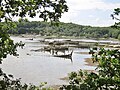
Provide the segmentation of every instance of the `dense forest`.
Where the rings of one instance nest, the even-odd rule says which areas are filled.
[[[112,38],[119,39],[120,41],[120,30],[116,28],[108,27],[97,27],[87,26],[79,25],[71,23],[59,23],[59,26],[53,25],[50,24],[52,23],[45,22],[31,21],[33,22],[23,21],[25,22],[21,21],[23,22],[17,22],[17,29],[13,31],[14,30],[9,31],[9,33],[20,34],[27,34],[25,33],[34,34],[32,33],[38,34],[42,36],[55,36],[59,37],[66,36],[81,37],[88,38]]]

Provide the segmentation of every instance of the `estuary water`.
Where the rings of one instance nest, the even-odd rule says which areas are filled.
[[[67,81],[59,79],[62,78],[67,77],[69,73],[73,71],[77,71],[81,69],[84,70],[93,70],[96,68],[93,66],[87,66],[85,60],[85,58],[90,58],[91,56],[92,55],[85,54],[81,54],[78,52],[86,52],[90,51],[87,49],[73,48],[73,50],[72,61],[71,59],[67,59],[63,58],[55,57],[48,52],[35,52],[30,50],[33,50],[42,48],[45,44],[42,43],[38,40],[41,38],[36,38],[33,40],[28,40],[28,38],[15,36],[14,37],[10,37],[12,38],[17,42],[21,41],[25,43],[25,47],[23,49],[19,48],[18,49],[19,56],[16,56],[18,57],[8,55],[8,57],[7,58],[3,60],[3,62],[0,66],[3,70],[5,72],[8,74],[13,74],[15,78],[21,78],[21,82],[24,83],[31,83],[37,85],[38,85],[42,82],[47,82],[48,85],[62,85],[67,83]]]

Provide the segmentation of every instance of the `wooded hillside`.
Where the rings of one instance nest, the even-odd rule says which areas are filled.
[[[33,34],[33,33],[40,34],[42,36],[58,36],[56,37],[69,36],[81,37],[90,38],[113,38],[120,39],[120,30],[115,28],[109,27],[97,27],[87,26],[79,25],[71,23],[59,23],[59,26],[51,25],[51,23],[44,22],[32,21],[33,22],[23,21],[25,22],[20,22],[18,23],[17,21],[17,26],[18,26],[16,30],[18,31],[14,32],[16,31],[8,31],[11,33],[24,34],[28,33]]]

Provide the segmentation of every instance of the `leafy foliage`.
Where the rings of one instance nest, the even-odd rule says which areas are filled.
[[[13,27],[16,25],[12,22],[13,23],[9,22],[13,20],[11,19],[15,17],[19,17],[23,18],[27,16],[34,18],[38,13],[39,15],[39,17],[43,19],[45,21],[49,20],[55,22],[53,21],[58,22],[62,14],[63,13],[68,11],[68,8],[66,4],[65,0],[0,0],[0,22],[1,22],[0,25],[0,61],[4,58],[6,58],[8,54],[15,55],[16,55],[16,50],[17,46],[24,45],[22,44],[17,43],[15,44],[10,38],[8,31],[10,31],[11,27]],[[68,85],[63,86],[61,89],[73,90],[120,90],[120,51],[118,50],[111,50],[99,49],[101,50],[94,49],[93,51],[92,49],[93,60],[98,62],[99,64],[97,68],[97,73],[94,72],[90,73],[82,72],[80,69],[79,73],[73,72],[70,75],[70,84]],[[39,87],[32,85],[29,86],[25,84],[26,85],[23,85],[21,84],[19,79],[15,80],[14,80],[12,75],[6,75],[0,68],[0,89],[5,90],[40,90],[42,89],[47,90],[43,88],[41,88],[41,84]],[[120,19],[116,17],[117,14],[118,16],[120,12],[120,8],[116,8],[114,14],[112,14],[113,19],[119,20]],[[71,29],[67,31],[66,29],[66,33],[67,33],[71,31],[73,32],[68,35],[73,35],[78,36],[81,34],[79,34],[69,25],[68,27],[73,29]],[[79,30],[79,32],[85,31],[86,32],[82,33],[83,36],[90,30],[89,26],[86,28],[89,28],[89,29],[83,28],[85,27],[81,26]],[[110,33],[110,37],[112,36],[116,38],[117,38],[120,33],[119,31],[112,34]],[[62,28],[57,29],[60,33],[60,35],[64,34],[62,33],[61,33],[65,29],[64,25]],[[94,28],[96,29],[91,28],[93,29],[87,34],[90,35],[92,34],[90,33],[96,31],[98,27]],[[99,37],[101,34],[101,32],[99,32],[94,34],[95,37]],[[114,25],[118,27],[119,27],[120,22],[119,24],[119,22]],[[54,30],[55,26],[51,29]],[[105,37],[107,37],[106,33],[105,32]],[[2,21],[6,21],[4,22],[2,22]],[[110,31],[112,32],[114,30]],[[53,32],[56,33],[56,31]],[[42,31],[41,35],[43,33]],[[20,29],[23,30],[25,29]],[[115,33],[115,37],[114,35]]]
[[[14,44],[13,40],[11,40],[9,35],[8,33],[9,31],[14,29],[16,25],[15,25],[16,23],[11,22],[12,20],[12,18],[16,17],[20,17],[22,18],[28,16],[33,18],[34,17],[38,14],[39,14],[39,17],[44,19],[44,21],[47,21],[49,18],[52,22],[53,21],[57,22],[61,16],[61,14],[68,11],[68,6],[67,8],[66,1],[64,0],[54,0],[56,1],[50,0],[0,0],[0,21],[1,23],[0,24],[0,63],[2,59],[7,57],[8,54],[12,55],[10,54],[16,55],[16,47],[22,44]],[[1,22],[1,21],[4,21],[6,22]]]
[[[61,18],[62,13],[67,12],[68,10],[68,6],[67,8],[66,1],[64,0],[1,0],[0,3],[1,7],[0,5],[0,17],[1,21],[3,19],[8,20],[12,20],[12,17],[23,17],[21,18],[28,16],[33,18],[34,17],[37,15],[39,15],[39,18],[45,19],[43,20],[45,21],[49,20],[48,19],[52,21],[59,21],[60,16]]]
[[[120,16],[119,18],[120,14],[120,8],[116,8],[115,10],[114,8],[114,13],[112,14],[111,15],[114,20],[118,20],[117,21],[113,27],[118,28],[119,30],[120,26]]]
[[[69,85],[65,85],[60,89],[69,90],[120,90],[120,50],[112,49],[111,50],[109,49],[99,48],[101,49],[96,48],[92,48],[94,49],[90,50],[90,54],[92,54],[93,63],[94,62],[98,62],[98,65],[96,69],[96,72],[86,73],[81,70],[77,73],[76,72],[72,72],[69,77],[70,80]],[[118,8],[116,9],[115,10],[114,14],[112,14],[113,19],[120,20],[120,19],[115,16],[120,14],[120,8]],[[117,23],[116,23],[114,27],[117,27],[119,30],[119,26],[120,22],[119,22]],[[118,37],[119,39],[119,36]]]
[[[120,90],[120,51],[118,50],[106,50],[103,48],[102,48],[99,50],[95,48],[89,53],[91,53],[93,57],[93,61],[96,62],[97,60],[98,64],[97,69],[96,67],[97,72],[90,72],[92,73],[83,72],[81,69],[77,74],[76,72],[72,72],[69,77],[70,80],[69,85],[65,85],[60,89],[71,90]]]
[[[15,49],[19,46],[23,46],[24,44],[22,42],[18,43],[20,42],[16,43],[13,43],[15,42],[11,39],[9,33],[8,35],[8,31],[16,27],[16,24],[11,22],[7,23],[6,21],[6,23],[5,22],[1,23],[0,24],[0,63],[3,63],[1,62],[3,58],[7,58],[7,56],[8,54],[16,56],[17,54],[17,49]]]
[[[5,57],[6,59],[8,54],[13,55],[17,55],[17,49],[15,49],[19,46],[23,46],[24,44],[20,42],[21,43],[14,43],[14,42],[10,37],[9,33],[8,32],[15,29],[17,23],[13,22],[12,18],[21,17],[23,20],[26,16],[34,18],[37,15],[39,15],[39,18],[41,18],[45,21],[49,21],[48,20],[52,22],[59,22],[59,18],[61,17],[62,13],[67,12],[68,10],[68,6],[67,8],[66,1],[64,0],[0,0],[0,64]],[[38,87],[33,85],[26,85],[28,84],[22,85],[19,79],[17,79],[15,80],[12,75],[8,75],[4,73],[3,72],[1,68],[0,70],[0,90],[49,90],[51,89],[42,88],[43,84]]]

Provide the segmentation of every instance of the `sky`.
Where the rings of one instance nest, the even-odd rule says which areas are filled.
[[[75,23],[81,25],[99,26],[109,26],[114,24],[115,22],[110,15],[114,12],[114,9],[119,7],[120,9],[120,0],[66,0],[67,4],[69,8],[69,11],[63,14],[61,19],[60,20],[61,22],[70,23]]]
[[[69,8],[68,12],[65,12],[60,19],[61,22],[69,23],[73,23],[81,25],[96,26],[105,27],[109,26],[114,25],[115,21],[115,20],[112,19],[111,14],[113,14],[114,10],[114,9],[119,7],[120,9],[120,0],[66,0],[67,4]],[[38,18],[40,17],[32,18],[26,17],[29,18],[29,21],[39,21],[43,19]],[[16,17],[15,20],[17,20]]]

